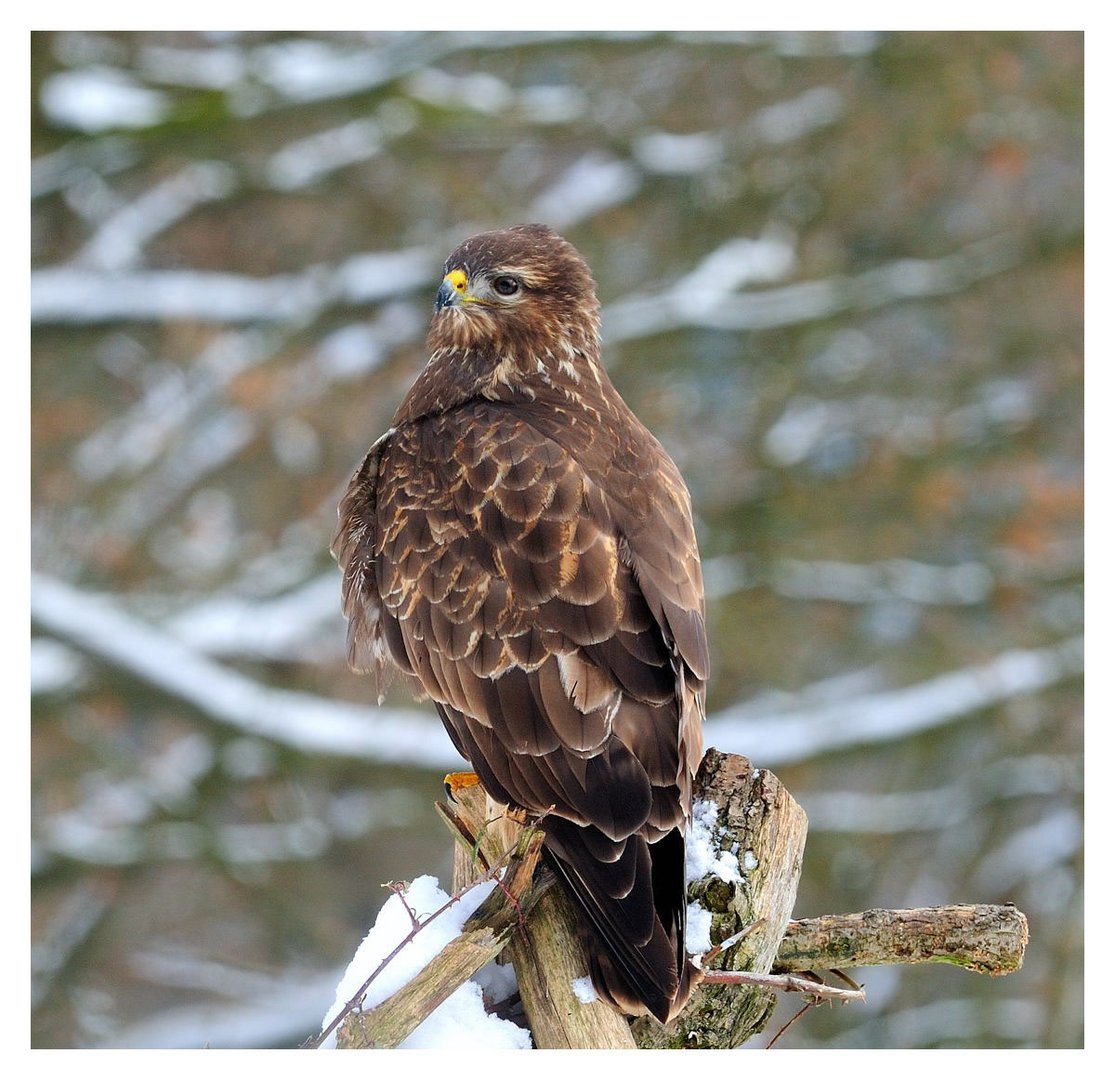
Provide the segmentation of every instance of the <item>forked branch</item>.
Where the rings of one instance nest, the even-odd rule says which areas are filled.
[[[690,899],[712,914],[711,946],[704,958],[706,978],[675,1022],[665,1027],[647,1018],[628,1020],[600,1000],[585,1001],[575,985],[588,969],[575,928],[578,915],[546,869],[535,870],[546,821],[528,826],[521,816],[490,800],[471,773],[448,777],[449,800],[437,808],[456,839],[454,888],[458,893],[485,877],[500,882],[461,933],[412,983],[374,1009],[349,1016],[339,1031],[339,1046],[394,1046],[482,964],[501,953],[514,964],[524,1011],[536,1048],[727,1048],[739,1045],[766,1026],[778,992],[802,993],[807,1003],[863,1001],[864,990],[845,976],[846,987],[828,985],[813,973],[880,964],[942,962],[997,976],[1020,968],[1028,934],[1025,916],[1013,906],[963,905],[895,911],[875,911],[791,921],[807,828],[806,815],[771,772],[753,768],[747,759],[710,749],[697,776],[695,797],[716,806],[714,839],[722,851],[746,854],[739,875],[709,874],[690,885]]]

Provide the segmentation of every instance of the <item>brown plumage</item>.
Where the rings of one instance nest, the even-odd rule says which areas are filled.
[[[625,1012],[668,1019],[686,1002],[695,976],[685,952],[684,835],[690,811],[692,780],[702,753],[701,729],[708,664],[702,580],[688,493],[674,462],[619,397],[600,363],[598,303],[589,270],[572,246],[543,225],[521,225],[467,239],[447,260],[428,339],[429,360],[396,413],[391,430],[372,447],[344,495],[333,550],[342,568],[351,664],[379,675],[396,666],[433,700],[451,738],[494,798],[545,817],[546,855],[586,914],[586,949],[597,990]]]

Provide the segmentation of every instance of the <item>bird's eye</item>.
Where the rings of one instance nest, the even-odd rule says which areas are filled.
[[[519,283],[517,279],[511,276],[500,276],[493,279],[492,286],[495,292],[502,296],[508,297],[514,295],[519,289]]]

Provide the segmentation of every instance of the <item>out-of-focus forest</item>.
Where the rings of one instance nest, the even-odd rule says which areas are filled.
[[[346,672],[337,570],[327,552],[342,486],[417,374],[442,259],[468,233],[519,221],[547,221],[581,249],[600,284],[607,365],[621,393],[673,454],[692,489],[705,567],[713,660],[706,742],[776,770],[811,819],[797,915],[960,902],[1015,902],[1031,919],[1024,969],[996,981],[942,965],[859,970],[867,1005],[812,1011],[783,1035],[779,1047],[1076,1047],[1083,1041],[1083,37],[1079,34],[392,33],[271,35],[65,32],[32,35],[32,1044],[41,1047],[292,1047],[317,1030],[341,971],[387,895],[382,882],[450,871],[450,840],[433,812],[443,772],[459,763],[431,708],[397,695],[377,709],[370,681]]]

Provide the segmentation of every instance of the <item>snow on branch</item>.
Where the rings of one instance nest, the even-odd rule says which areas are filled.
[[[709,292],[706,276],[695,271],[654,294],[643,291],[607,305],[602,313],[605,339],[611,343],[637,339],[687,327],[698,327],[732,331],[753,330],[798,325],[852,310],[869,310],[911,298],[936,296],[959,292],[974,282],[1014,267],[1022,256],[1015,238],[1005,235],[982,240],[937,259],[903,259],[858,274],[794,283],[764,290],[740,291],[730,277],[718,291]],[[773,240],[766,258],[771,265],[782,266],[786,257],[777,248],[780,242]]]
[[[374,708],[266,686],[211,659],[175,636],[125,612],[111,599],[90,594],[54,578],[35,573],[32,578],[32,615],[38,627],[191,703],[222,722],[303,750],[448,769],[460,763],[433,714],[425,710]],[[768,702],[737,705],[711,715],[704,726],[708,741],[725,747],[763,747],[764,761],[773,765],[802,760],[828,750],[895,740],[943,725],[1014,698],[1037,692],[1083,673],[1083,637],[1074,637],[1044,648],[1008,650],[984,664],[968,666],[907,687],[859,694],[830,703],[806,704],[792,697],[777,709]]]
[[[281,322],[310,322],[333,304],[364,304],[402,295],[427,284],[438,262],[431,250],[424,247],[395,252],[369,253],[353,257],[334,267],[316,265],[301,273],[263,277],[195,270],[123,270],[104,272],[73,266],[52,266],[33,271],[31,278],[31,310],[33,323],[92,324],[122,320],[142,322],[187,319],[204,323]]]
[[[397,904],[388,901],[349,966],[314,1046],[434,1048],[438,1045],[531,1048],[529,1033],[514,1023],[488,1014],[482,1004],[480,986],[470,980],[483,966],[495,960],[544,890],[532,881],[541,850],[542,832],[524,829],[478,881],[459,887],[453,896],[446,896],[430,876],[390,886]]]
[[[899,739],[940,726],[1011,699],[1033,693],[1082,674],[1084,662],[1083,637],[1072,637],[1050,647],[1007,650],[986,663],[962,668],[904,688],[871,693],[815,708],[804,708],[789,704],[784,711],[765,712],[747,705],[733,706],[709,717],[705,730],[708,741],[725,746],[762,746],[764,761],[775,764],[799,761],[830,750]]]
[[[748,759],[709,749],[696,779],[701,834],[688,869],[690,908],[705,912],[711,936],[694,958],[704,975],[677,1021],[665,1026],[645,1017],[630,1021],[583,989],[587,967],[567,895],[549,873],[534,874],[546,818],[533,823],[489,798],[472,773],[446,777],[449,801],[436,807],[456,839],[453,896],[446,896],[429,877],[397,886],[346,974],[315,1046],[324,1043],[341,1024],[338,1045],[348,1048],[410,1046],[453,1048],[511,1046],[545,1048],[728,1048],[740,1045],[768,1024],[776,991],[801,994],[807,1005],[863,1002],[865,990],[839,969],[883,964],[944,962],[986,975],[1002,975],[1019,969],[1029,936],[1026,917],[1011,905],[964,905],[891,911],[880,910],[791,921],[806,838],[806,815],[772,772],[753,768]],[[480,986],[467,981],[502,951],[515,971],[515,994],[492,998],[482,1010]],[[816,972],[831,971],[844,986],[824,982]]]
[[[127,615],[111,602],[88,595],[63,582],[40,575],[32,575],[32,618],[41,628],[199,708],[209,716],[254,735],[265,737],[308,753],[323,753],[382,761],[403,762],[437,768],[457,760],[438,720],[424,711],[363,707],[292,691],[273,689],[205,657],[154,626]]]

